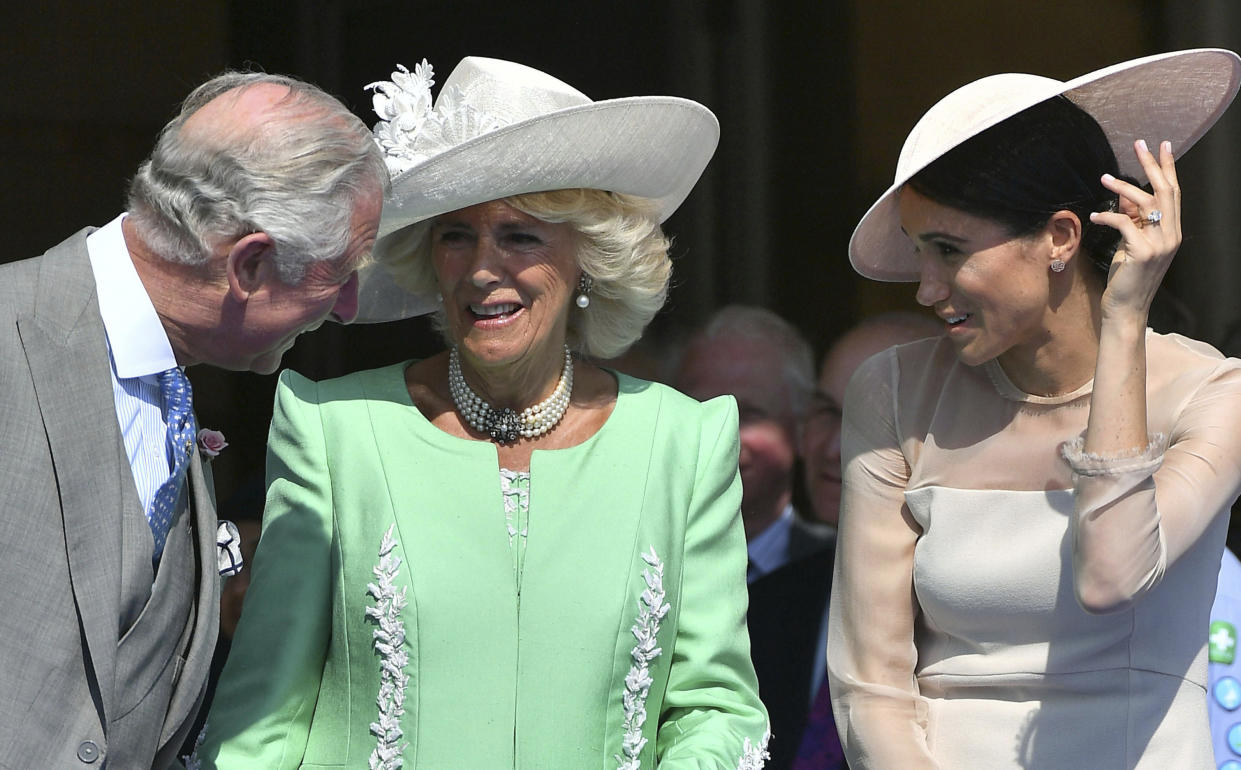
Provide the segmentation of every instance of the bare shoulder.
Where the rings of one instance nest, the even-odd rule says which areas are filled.
[[[1218,349],[1208,343],[1176,333],[1160,333],[1152,330],[1147,333],[1147,343],[1148,357],[1154,359],[1164,359],[1188,366],[1196,364],[1214,365],[1226,358]]]
[[[1216,381],[1241,382],[1241,360],[1226,356],[1210,344],[1178,334],[1163,334],[1152,331],[1147,334],[1147,368],[1150,387],[1154,392],[1166,387],[1175,387],[1179,383],[1194,390],[1209,382]]]

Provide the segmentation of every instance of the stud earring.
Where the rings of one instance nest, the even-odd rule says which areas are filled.
[[[575,299],[576,306],[583,310],[589,307],[590,303],[590,297],[588,296],[593,286],[593,279],[583,272],[580,276],[577,286],[578,294]]]
[[[1059,258],[1056,258],[1051,261],[1050,265],[1050,269],[1054,272],[1058,273],[1063,272],[1066,266],[1065,262]]]

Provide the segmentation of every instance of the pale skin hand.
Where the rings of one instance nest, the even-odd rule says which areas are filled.
[[[1158,161],[1141,139],[1134,144],[1136,155],[1151,183],[1151,193],[1109,175],[1102,176],[1102,185],[1119,195],[1120,212],[1091,213],[1091,221],[1117,228],[1123,239],[1114,256],[1101,305],[1102,314],[1098,355],[1084,450],[1089,453],[1108,455],[1144,447],[1148,444],[1147,422],[1145,329],[1151,302],[1181,242],[1180,194],[1170,142],[1160,144]],[[1162,219],[1157,225],[1146,222],[1147,215],[1155,210],[1162,212]]]

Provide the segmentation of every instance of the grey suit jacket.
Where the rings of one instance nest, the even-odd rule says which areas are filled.
[[[0,266],[0,695],[0,769],[168,767],[199,708],[218,629],[219,581],[216,564],[216,519],[209,479],[197,454],[189,466],[187,526],[174,564],[165,555],[159,571],[176,570],[179,606],[139,603],[136,626],[161,619],[149,617],[154,606],[182,616],[146,628],[176,628],[176,632],[143,640],[160,670],[149,675],[132,653],[117,660],[124,616],[135,618],[133,569],[123,582],[124,524],[141,511],[116,417],[105,337],[83,230],[40,257]]]

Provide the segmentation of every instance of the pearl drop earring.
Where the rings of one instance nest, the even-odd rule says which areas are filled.
[[[584,310],[590,306],[590,300],[589,293],[593,286],[593,279],[583,272],[579,279],[577,286],[578,294],[575,299],[577,307]]]

